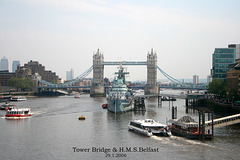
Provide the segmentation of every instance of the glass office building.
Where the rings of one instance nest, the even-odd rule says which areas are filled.
[[[219,78],[217,79],[221,79],[225,81],[226,81],[227,74],[226,73],[228,70],[228,66],[231,64],[235,63],[236,53],[236,48],[215,48],[215,50],[212,56],[212,79]]]
[[[15,71],[16,71],[18,66],[20,66],[20,61],[13,61],[12,66],[12,72],[15,73]]]
[[[8,60],[5,56],[1,59],[0,66],[0,70],[3,71],[8,71],[9,70],[8,67]]]

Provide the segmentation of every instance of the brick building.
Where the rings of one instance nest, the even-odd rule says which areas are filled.
[[[11,79],[14,75],[14,73],[11,73],[7,70],[3,70],[5,71],[0,71],[0,92],[5,92],[9,90],[10,88],[8,86],[9,79]]]
[[[41,76],[42,79],[49,82],[56,82],[57,84],[61,83],[61,81],[58,76],[57,76],[55,72],[50,71],[46,71],[44,66],[38,62],[36,61],[32,61],[32,60],[26,64],[23,65],[25,66],[19,66],[15,73],[16,77],[21,78],[28,77],[36,74],[36,73]]]
[[[227,95],[229,94],[231,90],[233,90],[237,92],[239,96],[240,94],[239,90],[240,88],[240,82],[239,84],[240,80],[240,59],[236,60],[236,63],[229,65],[229,69],[228,67],[229,70],[227,72],[227,81],[226,79],[227,85]]]

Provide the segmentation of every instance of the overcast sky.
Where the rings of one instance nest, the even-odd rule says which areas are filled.
[[[175,78],[180,79],[192,78],[196,73],[201,78],[205,78],[210,74],[210,70],[212,66],[212,54],[215,48],[224,48],[233,43],[240,43],[240,0],[0,0],[0,59],[4,56],[8,58],[10,70],[13,60],[20,60],[21,65],[31,60],[38,61],[48,69],[56,73],[65,80],[67,71],[73,68],[75,77],[87,70],[92,64],[92,54],[99,48],[104,55],[104,59],[107,61],[125,60],[146,61],[148,52],[153,48],[157,52],[158,58],[158,66],[167,73]],[[139,80],[146,79],[146,66],[127,66],[130,75],[129,80]],[[109,77],[113,77],[113,72],[116,71],[116,66],[112,67],[105,67],[105,76]],[[164,78],[158,70],[158,79]]]

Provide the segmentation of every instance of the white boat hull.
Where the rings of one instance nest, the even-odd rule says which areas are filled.
[[[137,133],[145,135],[149,137],[153,135],[151,131],[150,133],[149,131],[144,129],[140,129],[136,127],[134,127],[130,125],[128,126],[129,130],[133,131]]]

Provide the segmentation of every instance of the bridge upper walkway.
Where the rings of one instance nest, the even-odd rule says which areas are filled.
[[[147,65],[147,61],[105,61],[101,64],[104,65]]]
[[[217,128],[231,125],[235,124],[240,123],[240,114],[237,114],[229,116],[216,119],[213,120],[213,124],[214,128]],[[206,120],[205,125],[206,130],[208,130],[212,128],[212,121],[207,121]]]

